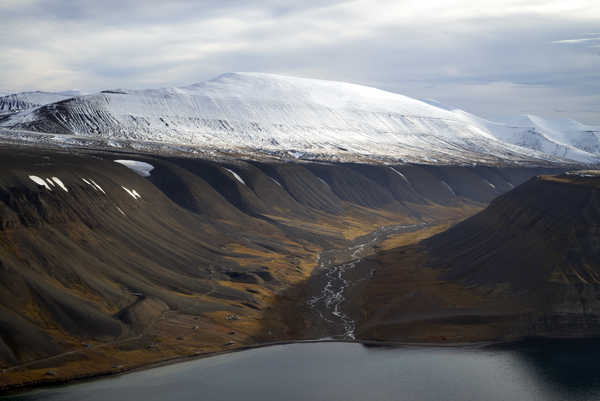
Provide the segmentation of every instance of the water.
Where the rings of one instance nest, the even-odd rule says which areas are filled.
[[[282,345],[229,354],[137,372],[117,377],[38,391],[5,398],[12,400],[92,401],[103,400],[151,401],[155,400],[190,401],[242,400],[246,401],[295,400],[393,401],[461,400],[509,401],[600,400],[600,370],[596,368],[600,353],[600,341],[578,341],[526,343],[516,346],[481,349],[411,348],[369,348],[353,343],[322,343]]]
[[[362,257],[374,253],[374,247],[385,240],[392,234],[405,233],[417,231],[430,225],[430,223],[421,223],[417,224],[382,226],[368,234],[364,235],[353,240],[352,245],[346,248],[336,248],[320,252],[317,257],[318,271],[315,277],[322,280],[322,287],[317,295],[311,296],[307,303],[329,327],[330,333],[339,333],[331,336],[337,339],[355,340],[355,332],[356,324],[352,318],[345,313],[343,306],[346,299],[344,295],[346,290],[351,284],[344,276],[347,271],[353,269]],[[338,328],[342,328],[343,332],[338,332]]]
[[[343,277],[346,271],[355,267],[355,262],[340,265],[332,266],[326,270],[324,275],[326,282],[320,294],[309,299],[308,304],[319,313],[320,317],[329,323],[334,323],[331,319],[332,317],[340,321],[343,327],[344,332],[342,337],[346,339],[355,340],[355,321],[342,311],[342,305],[345,300],[344,292],[350,283]],[[327,317],[323,314],[323,310],[328,312],[333,316]]]

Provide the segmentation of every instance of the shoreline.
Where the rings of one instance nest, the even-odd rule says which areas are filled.
[[[44,381],[36,381],[0,387],[0,399],[12,395],[16,395],[45,388],[53,388],[72,385],[86,382],[115,377],[128,374],[181,363],[240,352],[269,347],[297,344],[328,343],[351,343],[361,345],[365,347],[414,348],[432,348],[483,349],[488,347],[506,345],[516,345],[528,341],[559,341],[600,339],[598,336],[581,336],[577,337],[559,336],[526,336],[509,340],[497,340],[457,343],[388,341],[376,340],[359,340],[329,339],[287,340],[241,346],[237,348],[171,358],[160,361],[127,368],[121,370],[84,374],[69,378]]]

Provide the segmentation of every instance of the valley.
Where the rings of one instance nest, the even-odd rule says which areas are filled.
[[[600,401],[600,376],[596,364],[600,332],[600,1],[520,1],[388,1],[127,1],[1,0],[0,78],[0,401],[429,401]]]
[[[551,120],[527,114],[509,122],[492,122],[462,110],[361,85],[260,73],[229,73],[191,86],[141,90],[106,90],[85,95],[78,92],[25,92],[0,96],[0,389],[5,390],[124,372],[143,367],[265,345],[302,341],[334,340],[375,344],[462,344],[516,340],[530,336],[581,337],[600,334],[597,313],[597,189],[595,169],[600,159],[599,128],[568,119]]]
[[[188,158],[85,149],[48,149],[26,146],[2,145],[0,188],[1,338],[2,388],[56,382],[123,371],[176,358],[205,355],[265,343],[327,337],[344,333],[339,321],[331,325],[314,317],[329,308],[309,306],[310,298],[322,293],[328,270],[403,244],[414,243],[480,211],[493,198],[535,175],[561,171],[547,168],[387,165]],[[332,304],[340,316],[349,316],[361,326],[344,304],[336,301]],[[340,278],[354,282],[355,269],[348,269]],[[141,164],[153,166],[148,172],[130,168]],[[339,287],[338,294],[350,300],[348,289]]]

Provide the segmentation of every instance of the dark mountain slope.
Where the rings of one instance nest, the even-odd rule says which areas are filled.
[[[447,279],[462,279],[479,284],[508,283],[513,287],[530,287],[554,275],[569,282],[592,283],[598,282],[595,271],[600,268],[600,237],[598,232],[600,225],[600,183],[593,179],[564,176],[558,178],[546,177],[536,178],[493,201],[485,211],[439,235],[425,242],[425,246],[438,263],[448,269]]]
[[[395,249],[367,259],[360,265],[360,270],[374,275],[373,279],[353,289],[354,312],[360,321],[360,336],[366,339],[373,338],[417,341],[430,340],[458,341],[506,339],[532,335],[579,336],[600,334],[600,181],[595,175],[584,176],[563,174],[556,176],[538,176],[494,200],[485,210],[445,231],[416,245]]]

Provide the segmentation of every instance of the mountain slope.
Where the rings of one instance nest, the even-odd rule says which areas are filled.
[[[600,174],[588,173],[536,177],[494,200],[485,210],[457,225],[414,246],[398,248],[367,259],[361,265],[362,272],[372,272],[373,279],[355,289],[353,299],[361,338],[415,341],[458,341],[511,339],[536,335],[561,336],[590,336],[600,334],[600,247]]]
[[[507,282],[514,288],[523,287],[528,288],[546,281],[589,284],[599,282],[596,275],[600,270],[600,251],[595,244],[599,239],[597,229],[600,223],[600,176],[580,176],[573,173],[559,176],[543,176],[531,180],[512,191],[494,200],[486,210],[442,234],[425,242],[429,252],[439,263],[447,268],[446,277],[481,284]]]
[[[485,127],[457,113],[397,94],[355,84],[254,73],[229,73],[209,81],[186,87],[145,90],[111,90],[92,95],[77,97],[17,113],[0,122],[1,127],[59,134],[52,141],[61,142],[61,135],[100,139],[108,146],[116,145],[118,141],[135,141],[143,149],[145,143],[155,142],[241,152],[257,152],[301,158],[317,158],[353,160],[362,157],[374,159],[389,158],[406,162],[419,162],[431,164],[478,164],[564,162],[570,157],[578,162],[597,162],[596,154],[578,153],[557,156],[509,143],[499,139]],[[18,131],[12,131],[13,136],[18,137]]]
[[[8,93],[4,94],[0,93],[0,116],[14,113],[35,108],[44,105],[64,100],[78,95],[78,92],[49,92],[34,91],[30,92],[24,92],[9,94]]]
[[[585,125],[571,119],[553,120],[545,119],[539,116],[525,115],[504,123],[489,121],[460,110],[453,110],[456,114],[464,116],[467,120],[487,131],[500,141],[523,147],[561,158],[586,162],[594,162],[600,152],[600,127]]]

